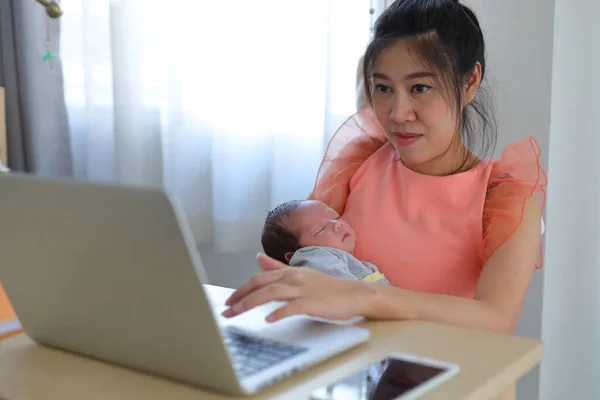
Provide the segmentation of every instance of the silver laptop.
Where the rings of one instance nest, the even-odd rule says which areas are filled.
[[[271,324],[264,323],[264,317],[277,304],[271,304],[227,321],[218,315],[223,308],[211,303],[204,284],[208,283],[201,259],[185,219],[177,204],[162,190],[66,180],[49,180],[26,175],[6,174],[0,177],[0,279],[27,334],[36,341],[42,344],[225,393],[240,395],[252,394],[303,369],[343,352],[368,340],[369,330],[346,324],[339,324],[297,316]]]

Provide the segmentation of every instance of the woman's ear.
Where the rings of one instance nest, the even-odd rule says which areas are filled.
[[[475,66],[469,75],[468,75],[464,85],[465,89],[464,98],[465,105],[471,103],[474,99],[481,82],[481,65],[478,61]]]
[[[289,264],[290,261],[294,254],[294,252],[287,252],[284,257],[285,257],[286,262]]]

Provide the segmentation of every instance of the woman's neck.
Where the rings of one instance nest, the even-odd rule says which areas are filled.
[[[416,165],[408,165],[403,162],[406,167],[415,172],[420,174],[434,176],[445,176],[465,172],[471,169],[480,161],[478,157],[461,144],[460,148],[454,149],[450,149],[443,154],[427,162]]]

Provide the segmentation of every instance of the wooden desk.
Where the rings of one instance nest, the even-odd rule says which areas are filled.
[[[461,373],[423,398],[430,400],[477,399],[488,399],[496,395],[541,361],[544,347],[540,341],[476,331],[423,322],[363,322],[372,332],[370,342],[301,373],[251,399],[306,400],[314,388],[333,382],[360,368],[393,352],[407,352],[441,359],[460,364]],[[211,400],[232,398],[162,379],[37,345],[23,333],[0,341],[0,396],[5,396],[9,400],[104,400],[108,399],[147,400],[159,399],[180,400]],[[229,293],[229,289],[207,286],[214,306],[221,306]]]

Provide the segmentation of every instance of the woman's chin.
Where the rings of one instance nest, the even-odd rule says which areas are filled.
[[[400,161],[407,167],[414,170],[419,170],[419,167],[427,163],[428,157],[424,156],[421,152],[409,150],[404,148],[399,148],[401,149],[396,148],[396,154]]]

